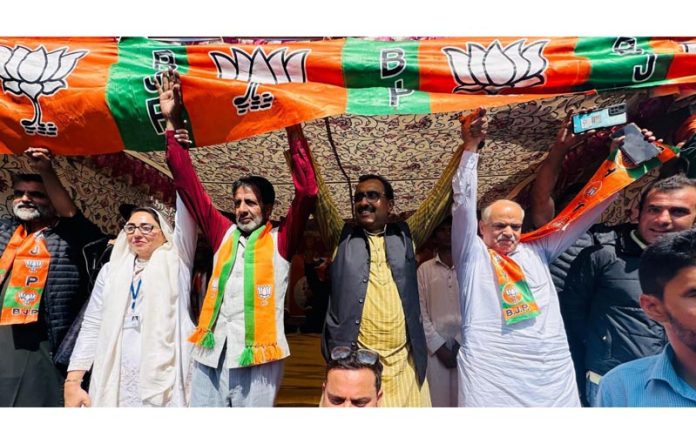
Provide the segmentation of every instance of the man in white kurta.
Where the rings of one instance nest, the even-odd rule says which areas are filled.
[[[458,394],[458,377],[456,360],[461,340],[461,316],[459,300],[459,288],[455,269],[452,264],[451,251],[451,221],[445,221],[436,230],[434,235],[437,243],[437,252],[435,257],[425,262],[418,268],[417,273],[422,319],[428,352],[427,378],[433,407],[456,407]]]
[[[478,133],[473,132],[477,125],[472,125],[471,140],[464,139],[468,145],[453,181],[454,203],[453,207],[452,252],[460,287],[460,301],[462,313],[462,342],[458,357],[459,387],[459,406],[474,407],[561,406],[580,407],[573,366],[562,321],[557,294],[547,267],[583,233],[587,230],[613,200],[609,199],[584,214],[562,230],[535,241],[516,244],[520,238],[510,243],[512,251],[506,252],[521,268],[540,311],[539,316],[508,325],[503,318],[497,280],[488,250],[496,241],[489,241],[489,246],[477,234],[476,206],[477,202],[477,166],[479,155],[474,151],[484,135],[479,122]],[[504,222],[506,230],[515,230],[519,236],[521,216],[518,223]]]

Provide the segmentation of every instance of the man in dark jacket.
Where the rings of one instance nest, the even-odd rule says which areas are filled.
[[[13,218],[0,220],[0,295],[2,302],[2,314],[0,323],[0,406],[62,406],[64,368],[58,368],[53,361],[54,354],[87,297],[85,286],[88,281],[82,255],[82,246],[102,236],[101,231],[78,211],[53,169],[49,151],[42,148],[29,148],[26,152],[30,165],[40,174],[23,174],[13,177]]]
[[[619,364],[639,358],[659,353],[666,343],[664,331],[660,324],[650,319],[639,306],[641,290],[638,278],[638,270],[643,250],[667,233],[690,229],[696,220],[696,180],[677,175],[653,183],[642,193],[638,225],[621,225],[606,232],[595,232],[599,244],[583,250],[571,267],[561,303],[571,348],[583,360],[586,377],[585,392],[587,404],[594,406],[599,381],[604,374]]]
[[[332,288],[322,342],[322,351],[327,362],[334,347],[367,348],[378,352],[382,358],[384,395],[381,402],[382,407],[430,406],[430,397],[426,382],[427,350],[421,317],[416,268],[415,248],[425,241],[447,213],[451,199],[451,180],[462,152],[460,148],[454,155],[429,195],[412,216],[402,222],[389,222],[390,215],[394,207],[394,190],[386,178],[373,174],[360,176],[353,195],[354,209],[354,223],[344,223],[315,164],[319,193],[315,215],[324,243],[330,251],[335,251],[331,272]]]

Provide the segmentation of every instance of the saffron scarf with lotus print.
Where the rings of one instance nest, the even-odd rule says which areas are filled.
[[[51,256],[47,248],[43,230],[28,234],[23,225],[19,225],[15,231],[0,259],[0,288],[10,269],[9,282],[3,298],[0,319],[0,325],[26,324],[38,321],[40,301],[47,279]]]
[[[564,229],[588,210],[592,209],[615,193],[639,179],[652,169],[675,157],[678,153],[678,149],[659,143],[655,143],[661,150],[658,156],[637,166],[625,164],[621,151],[618,148],[611,152],[607,158],[580,192],[555,218],[537,230],[521,235],[521,242],[530,242]],[[505,322],[509,325],[538,316],[541,312],[525,279],[522,268],[511,258],[489,249],[489,252],[499,287],[502,311]]]
[[[239,361],[240,366],[256,365],[276,360],[281,357],[281,350],[277,343],[275,304],[274,260],[275,244],[271,234],[272,224],[269,222],[255,230],[249,235],[244,253],[244,280],[243,285],[245,336],[245,345]],[[236,227],[227,233],[217,253],[213,272],[200,314],[198,325],[188,340],[199,346],[210,349],[215,345],[213,330],[222,304],[227,283],[235,262],[241,231]]]

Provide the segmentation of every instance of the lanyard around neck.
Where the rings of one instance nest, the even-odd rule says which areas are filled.
[[[136,300],[141,288],[142,280],[143,279],[138,279],[137,290],[134,286],[132,282],[131,283],[130,288],[130,292],[132,301],[131,306],[131,310],[134,311],[135,309]]]

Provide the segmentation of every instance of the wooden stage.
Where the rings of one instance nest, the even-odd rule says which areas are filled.
[[[317,407],[321,396],[321,386],[324,380],[325,364],[320,352],[320,333],[288,333],[287,337],[291,355],[285,362],[284,375],[276,402],[276,407]]]

